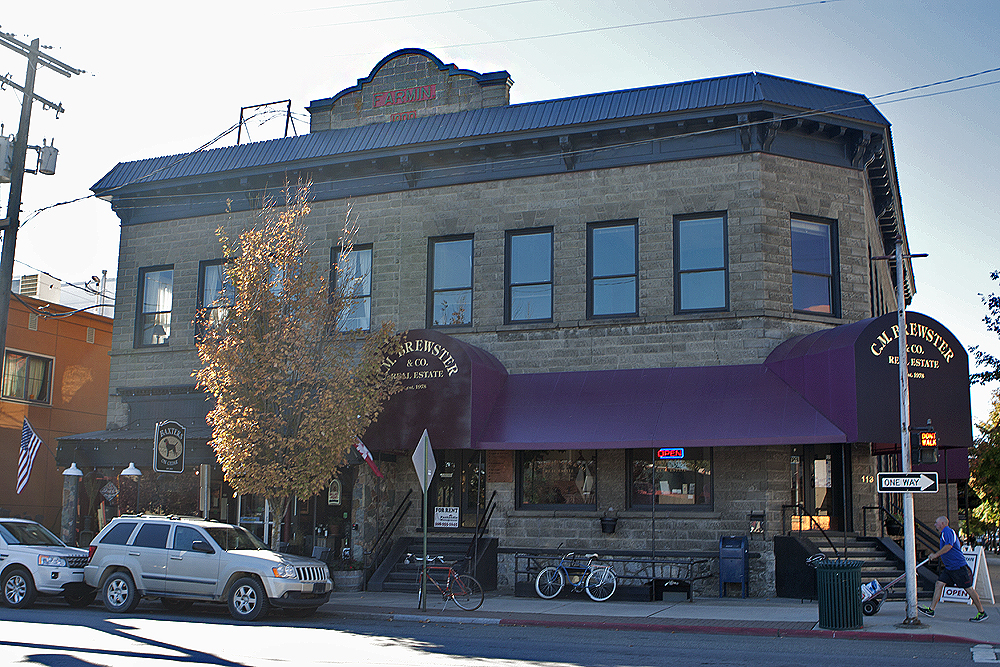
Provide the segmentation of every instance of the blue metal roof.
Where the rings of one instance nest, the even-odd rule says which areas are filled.
[[[301,136],[219,148],[185,155],[174,155],[120,163],[90,189],[100,195],[125,186],[218,174],[371,151],[512,133],[565,128],[591,123],[617,121],[698,110],[767,103],[824,116],[836,116],[882,126],[890,124],[864,95],[758,73],[748,73],[701,80],[430,116],[408,120],[317,132]]]

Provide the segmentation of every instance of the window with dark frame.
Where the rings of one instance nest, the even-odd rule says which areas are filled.
[[[168,266],[140,268],[139,277],[139,297],[135,343],[136,347],[163,346],[168,344],[171,330],[173,268]]]
[[[551,321],[553,312],[553,299],[552,266],[553,262],[552,229],[547,229],[508,231],[506,242],[506,304],[507,322],[530,322]]]
[[[7,350],[4,363],[2,389],[3,398],[30,402],[47,404],[51,402],[51,381],[52,359],[9,350]]]
[[[349,292],[347,296],[349,301],[341,315],[338,325],[339,331],[369,330],[371,326],[371,293],[372,245],[355,246],[345,254],[340,247],[333,250],[332,264],[333,270],[333,283],[336,290],[343,282]]]
[[[588,226],[588,318],[631,316],[638,316],[637,221],[617,221],[615,222],[593,223]]]
[[[473,270],[473,238],[468,236],[429,239],[428,310],[427,322],[429,327],[465,326],[472,324]]]
[[[674,220],[675,308],[675,312],[724,310],[728,309],[728,274],[727,223],[725,214],[711,214],[695,217],[682,217]]]
[[[835,221],[801,217],[792,217],[791,223],[792,284],[793,311],[832,315],[838,314],[838,301],[836,268],[838,260],[836,250],[836,225]]]
[[[561,507],[572,506],[596,509],[596,450],[539,450],[517,452],[517,475],[518,505],[524,507]]]
[[[199,326],[207,326],[212,327],[224,320],[235,300],[235,290],[227,274],[225,267],[225,260],[201,261],[199,269],[199,283],[197,308],[199,313]]]
[[[629,451],[629,507],[662,510],[684,508],[712,509],[713,505],[712,449],[708,447],[685,447],[679,448],[633,449]]]

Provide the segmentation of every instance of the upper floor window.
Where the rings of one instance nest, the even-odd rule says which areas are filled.
[[[42,403],[50,403],[52,359],[8,350],[6,354],[3,372],[2,393],[3,398]]]
[[[634,316],[638,314],[637,224],[634,220],[629,222],[595,223],[588,226],[588,317]]]
[[[171,323],[173,268],[166,266],[140,269],[139,278],[139,311],[137,315],[136,340],[136,347],[166,345],[170,337]]]
[[[791,224],[792,283],[793,295],[793,309],[797,311],[827,314],[837,314],[838,303],[836,267],[838,259],[836,252],[836,222],[812,219],[792,218]]]
[[[728,275],[726,221],[725,215],[713,215],[708,217],[684,218],[674,220],[675,296],[675,311],[725,310],[728,306]]]
[[[546,321],[552,320],[552,300],[553,296],[552,273],[552,230],[530,230],[524,231],[508,232],[506,254],[507,291],[506,296],[507,322]]]
[[[235,290],[227,275],[224,260],[203,261],[200,266],[199,277],[198,309],[201,314],[200,323],[207,326],[213,326],[225,319],[229,309],[235,302]]]
[[[371,288],[372,250],[371,246],[356,246],[347,253],[339,249],[334,249],[333,265],[335,269],[333,283],[338,290],[340,285],[344,286],[348,300],[338,322],[338,329],[342,331],[369,330],[371,326]]]
[[[428,324],[433,327],[469,325],[472,321],[472,273],[473,241],[472,236],[435,239],[429,240],[429,273]]]

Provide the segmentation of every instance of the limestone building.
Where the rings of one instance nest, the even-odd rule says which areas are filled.
[[[752,595],[775,594],[774,537],[816,523],[833,532],[882,529],[874,478],[879,470],[899,470],[899,440],[895,262],[873,259],[893,253],[897,236],[908,251],[889,123],[864,95],[757,73],[511,105],[508,72],[480,73],[447,64],[420,48],[386,55],[358,84],[309,105],[311,132],[302,136],[119,164],[92,188],[120,217],[122,227],[108,420],[120,429],[62,440],[66,457],[83,441],[115,442],[116,452],[147,452],[151,425],[166,418],[185,423],[201,501],[195,510],[265,531],[260,500],[231,498],[207,447],[206,401],[192,386],[196,310],[211,306],[225,282],[215,228],[239,232],[262,199],[299,178],[312,181],[311,239],[324,262],[334,260],[348,206],[360,227],[351,261],[369,276],[350,326],[364,328],[388,318],[407,336],[406,354],[393,362],[408,386],[364,438],[386,478],[378,481],[364,464],[343,472],[326,498],[299,499],[283,537],[300,548],[351,545],[357,556],[374,542],[418,482],[409,457],[426,427],[438,460],[426,510],[436,533],[470,537],[480,524],[493,541],[499,587],[515,586],[515,552],[557,546],[622,554],[668,552],[716,555],[722,535],[750,538]],[[967,358],[962,345],[937,320],[913,312],[909,332],[913,424],[933,420],[941,446],[955,450],[937,468],[956,484],[969,474],[964,451],[971,443]],[[415,535],[421,521],[418,499],[392,535]],[[909,299],[916,287],[906,259],[904,292]],[[602,532],[601,518],[616,518],[614,532]]]

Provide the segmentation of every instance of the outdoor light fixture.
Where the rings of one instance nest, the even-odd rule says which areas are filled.
[[[142,475],[141,471],[136,467],[135,468],[134,462],[130,462],[129,466],[121,471],[120,475],[124,476],[135,477],[141,477]]]
[[[83,477],[83,472],[76,466],[75,461],[61,474],[64,476]]]

